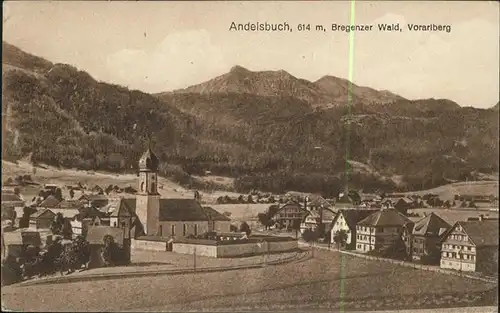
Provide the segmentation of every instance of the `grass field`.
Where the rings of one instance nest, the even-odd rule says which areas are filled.
[[[9,177],[13,178],[20,175],[31,175],[33,181],[42,185],[48,183],[56,184],[60,186],[75,185],[79,182],[86,184],[89,188],[98,185],[104,188],[110,184],[119,186],[123,188],[129,186],[138,189],[137,176],[132,174],[117,174],[86,171],[71,169],[61,169],[48,166],[36,167],[35,172],[32,164],[25,162],[18,162],[18,164],[2,160],[2,180],[4,181]],[[163,177],[159,177],[158,182],[159,186],[164,186],[159,191],[162,197],[191,198],[194,196],[194,191],[188,190],[173,182]],[[218,197],[226,195],[233,197],[238,197],[238,194],[223,191],[211,193],[200,192],[204,200],[212,204]],[[25,199],[30,199],[37,195],[42,186],[29,186],[20,188]],[[63,192],[66,196],[69,190],[63,189]]]
[[[417,308],[448,307],[474,305],[481,301],[475,293],[495,288],[493,284],[432,272],[422,271],[396,266],[389,264],[340,255],[334,252],[316,251],[315,258],[302,262],[264,268],[225,272],[154,277],[19,287],[9,286],[2,288],[2,302],[8,309],[28,311],[83,311],[150,311],[253,310],[308,309],[315,308],[338,309],[341,305],[347,310],[403,308]]]
[[[485,217],[494,218],[499,218],[499,213],[490,211],[479,211],[468,209],[469,210],[461,209],[445,209],[427,208],[422,209],[417,209],[409,210],[409,212],[417,213],[423,217],[423,214],[433,212],[442,218],[451,225],[458,221],[466,221],[469,217],[473,217],[477,218],[482,213]]]
[[[498,197],[499,193],[499,181],[471,181],[469,182],[459,182],[445,185],[437,187],[432,189],[413,192],[409,192],[406,194],[418,194],[416,195],[434,194],[438,195],[442,200],[453,200],[456,194],[463,195],[469,194],[476,195],[483,195],[487,196],[492,195]]]

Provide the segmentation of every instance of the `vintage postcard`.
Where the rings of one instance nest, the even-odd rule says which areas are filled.
[[[389,2],[353,1],[205,1],[201,2],[121,1],[4,1],[3,6],[2,78],[1,302],[3,311],[188,312],[498,312],[499,168],[499,2]]]

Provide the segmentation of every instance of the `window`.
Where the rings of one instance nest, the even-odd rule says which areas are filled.
[[[473,255],[469,256],[472,258],[470,259],[474,261],[475,260],[475,256]]]
[[[196,223],[194,226],[194,235],[197,236],[198,234],[198,226]]]
[[[159,225],[159,231],[158,229],[159,236],[162,236],[163,235],[162,226],[163,225]]]
[[[175,236],[175,225],[171,225],[171,235],[174,236]]]
[[[185,224],[183,224],[183,236],[186,236],[187,230],[187,225]]]

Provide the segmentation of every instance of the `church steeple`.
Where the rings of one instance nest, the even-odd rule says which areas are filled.
[[[136,196],[136,213],[145,230],[146,234],[150,235],[156,232],[156,226],[158,222],[159,214],[159,206],[160,196],[158,192],[157,174],[159,166],[159,160],[152,150],[150,146],[141,157],[139,161],[139,190]]]

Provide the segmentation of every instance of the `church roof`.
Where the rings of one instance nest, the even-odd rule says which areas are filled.
[[[159,199],[159,221],[207,221],[210,219],[219,221],[230,220],[224,216],[224,215],[212,208],[206,207],[202,207],[196,200],[188,198],[181,199]],[[127,216],[129,212],[131,216],[135,216],[137,203],[136,198],[120,198],[120,203],[113,212],[111,216]]]
[[[139,170],[144,170],[156,172],[158,171],[159,164],[159,160],[152,150],[150,149],[152,148],[148,148],[144,154],[141,157],[139,161]]]
[[[160,204],[159,221],[207,221],[208,217],[203,208],[196,200],[192,199],[160,199]]]
[[[203,207],[205,214],[207,214],[211,221],[230,221],[232,220],[228,217],[220,213],[211,207]]]

